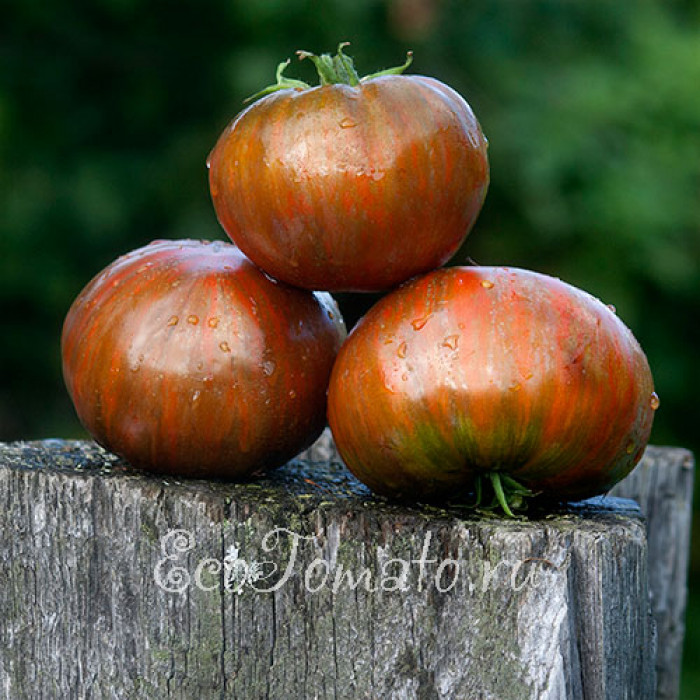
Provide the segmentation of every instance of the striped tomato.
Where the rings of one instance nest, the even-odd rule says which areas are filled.
[[[118,259],[87,285],[69,310],[62,334],[63,375],[80,420],[99,443],[147,470],[193,476],[239,477],[284,463],[315,440],[325,424],[326,390],[332,364],[345,333],[336,305],[328,294],[315,294],[270,280],[228,242],[158,241]]]
[[[452,257],[469,232],[482,206],[489,180],[487,142],[469,105],[455,90],[430,77],[396,74],[408,65],[359,79],[341,46],[336,58],[300,53],[316,62],[322,85],[314,87],[282,77],[282,63],[274,90],[239,114],[225,130],[209,157],[210,190],[217,215],[225,231],[249,258],[274,277],[304,288],[337,291],[370,291],[390,288],[414,275],[434,269]]]
[[[658,403],[646,357],[632,334],[612,310],[588,294],[558,280],[529,271],[504,268],[472,267],[440,269],[407,283],[378,302],[356,326],[339,353],[329,387],[329,420],[340,454],[357,477],[379,493],[411,499],[449,499],[474,489],[483,481],[491,482],[497,494],[510,488],[516,498],[523,487],[561,499],[575,499],[605,492],[632,469],[643,453]]]

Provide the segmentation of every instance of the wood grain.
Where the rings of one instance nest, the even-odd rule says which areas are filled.
[[[239,484],[158,478],[137,472],[93,443],[55,440],[0,445],[0,698],[387,698],[503,700],[529,698],[642,699],[655,697],[654,628],[649,599],[648,549],[644,523],[636,503],[618,498],[598,499],[519,522],[475,516],[460,508],[400,507],[373,496],[342,467],[326,437],[296,460],[255,483]],[[678,458],[676,451],[651,450],[656,469]],[[220,563],[236,548],[238,565],[227,568]],[[182,552],[175,549],[175,530],[182,530]],[[255,580],[255,562],[267,578]]]

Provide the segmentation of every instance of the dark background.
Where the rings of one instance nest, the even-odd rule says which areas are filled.
[[[243,98],[273,81],[277,63],[302,48],[317,52],[334,50],[340,40],[348,40],[360,74],[402,63],[409,47],[416,53],[411,72],[433,75],[460,91],[472,105],[490,142],[491,186],[482,215],[454,264],[472,257],[480,263],[526,267],[557,276],[615,305],[647,352],[661,400],[651,441],[688,447],[700,454],[700,141],[700,1],[639,1],[435,0],[168,0],[3,0],[0,37],[0,440],[83,436],[61,382],[59,346],[61,323],[73,298],[94,274],[121,254],[157,238],[224,238],[209,200],[205,160],[220,131],[241,108]],[[695,698],[700,686],[700,600],[693,590],[700,580],[700,552],[693,553],[683,698]],[[312,66],[293,62],[287,74],[312,80]],[[342,297],[343,309],[351,320],[364,308]]]

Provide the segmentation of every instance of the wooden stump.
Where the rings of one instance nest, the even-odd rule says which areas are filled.
[[[526,698],[642,699],[655,697],[654,626],[650,607],[647,539],[640,511],[632,501],[616,498],[599,499],[526,521],[476,517],[465,510],[396,506],[374,497],[342,468],[326,438],[299,459],[252,484],[231,484],[152,477],[134,471],[90,442],[49,441],[0,445],[0,696],[4,698],[320,698],[521,699]],[[650,454],[659,464],[667,461],[664,450]]]
[[[682,652],[684,638],[691,528],[693,512],[692,504],[694,465],[692,453],[684,449],[649,447],[640,463],[630,475],[613,489],[612,494],[637,501],[645,517],[648,536],[649,582],[653,612],[657,630],[657,700],[675,700],[679,695]]]

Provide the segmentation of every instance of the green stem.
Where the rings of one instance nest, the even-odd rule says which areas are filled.
[[[497,470],[480,474],[475,478],[474,487],[475,502],[469,508],[479,511],[492,512],[499,509],[508,517],[517,518],[516,511],[527,509],[527,499],[538,495],[512,477]],[[481,506],[485,490],[489,485],[492,492],[492,499],[490,504]]]
[[[400,66],[389,68],[363,77],[362,81],[390,75],[400,75],[410,66],[413,60],[413,55],[412,51],[408,51],[406,61]]]
[[[500,473],[500,479],[505,489],[507,489],[509,493],[514,494],[531,497],[535,495],[532,491],[505,473]]]
[[[265,88],[244,100],[246,103],[280,90],[289,89],[307,89],[311,86],[302,81],[286,77],[283,75],[285,68],[291,63],[290,58],[278,64],[276,72],[276,83]]]
[[[516,517],[510,508],[503,486],[501,479],[501,475],[497,472],[490,472],[489,475],[494,491],[497,500],[502,509],[507,516],[512,518]]]
[[[321,85],[342,84],[347,84],[353,86],[359,85],[360,79],[355,69],[352,58],[344,54],[343,48],[349,45],[349,42],[341,42],[338,46],[336,55],[325,54],[317,55],[307,51],[296,51],[300,61],[307,58],[313,62],[318,73]]]
[[[359,85],[360,79],[354,66],[354,62],[352,58],[344,54],[343,49],[344,47],[349,45],[349,42],[341,42],[338,47],[337,57],[334,57],[334,62],[340,70],[347,78],[348,83],[353,86]]]
[[[300,50],[296,52],[299,60],[310,59],[314,65],[317,71],[321,85],[328,85],[341,82],[336,70],[332,57],[328,54],[316,55],[309,52]]]
[[[482,478],[480,474],[476,479],[475,486],[475,502],[472,508],[478,508],[481,504],[483,491],[482,484]]]

